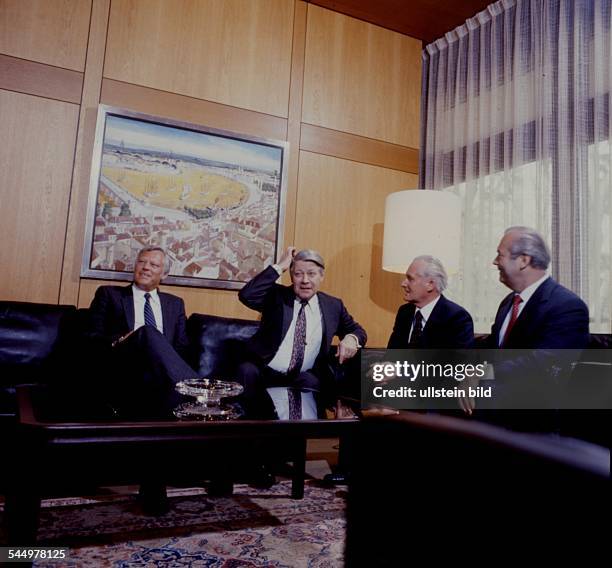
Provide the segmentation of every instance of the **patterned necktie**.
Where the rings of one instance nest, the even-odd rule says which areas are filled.
[[[309,302],[301,299],[301,305],[296,322],[293,346],[290,362],[287,371],[287,375],[299,374],[303,363],[306,343],[306,320],[305,307]]]
[[[144,296],[145,296],[144,314],[144,319],[145,325],[149,325],[157,328],[156,322],[152,307],[150,302],[151,294],[147,292]]]
[[[288,400],[289,420],[299,420],[302,418],[301,397],[301,391],[298,389],[288,388]]]
[[[293,347],[292,353],[287,373],[289,375],[298,375],[301,369],[303,363],[306,343],[306,319],[305,308],[309,301],[301,300],[301,305],[296,322]],[[301,397],[300,389],[288,388],[289,419],[294,420],[298,420],[302,418]]]
[[[512,310],[511,315],[501,346],[503,347],[508,339],[510,333],[518,317],[519,310],[519,306],[523,300],[520,295],[516,294],[513,298]]]
[[[423,334],[423,317],[421,311],[416,311],[414,318],[412,333],[408,345],[412,347],[420,346],[421,339]]]

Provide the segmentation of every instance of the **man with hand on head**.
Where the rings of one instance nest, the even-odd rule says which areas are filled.
[[[105,370],[103,387],[108,392],[112,404],[117,404],[120,410],[131,415],[147,415],[154,416],[158,413],[166,413],[181,400],[174,387],[177,382],[198,377],[196,373],[183,359],[187,352],[188,344],[185,309],[183,300],[176,296],[158,291],[158,286],[169,270],[167,255],[161,247],[147,246],[139,252],[134,268],[133,283],[127,286],[102,286],[98,288],[89,310],[90,322],[88,335],[101,355]]]
[[[324,262],[320,254],[313,250],[297,250],[289,246],[278,263],[270,266],[254,277],[239,293],[241,303],[262,313],[260,328],[247,343],[250,358],[239,367],[238,379],[244,387],[242,401],[248,416],[270,418],[275,416],[275,408],[265,388],[275,386],[293,387],[289,389],[290,418],[299,418],[302,391],[312,391],[326,403],[334,394],[333,375],[329,364],[328,355],[333,337],[337,335],[340,339],[336,355],[340,364],[353,357],[366,342],[366,332],[351,316],[340,299],[319,291],[325,272]],[[277,284],[276,280],[289,268],[292,283],[289,287]],[[343,409],[337,405],[337,413]]]

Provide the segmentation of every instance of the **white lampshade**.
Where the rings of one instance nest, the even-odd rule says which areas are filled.
[[[449,275],[458,272],[459,267],[461,228],[461,200],[455,195],[448,192],[429,190],[407,190],[390,194],[386,197],[383,250],[383,269],[391,272],[404,273],[412,260],[418,255],[430,255],[440,259]]]

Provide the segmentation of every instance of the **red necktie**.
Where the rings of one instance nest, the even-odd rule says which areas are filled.
[[[501,346],[503,347],[506,342],[513,327],[518,317],[519,310],[519,306],[523,300],[519,294],[516,294],[513,298],[513,303],[512,308],[511,315]]]

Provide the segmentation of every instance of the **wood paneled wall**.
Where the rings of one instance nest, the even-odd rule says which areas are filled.
[[[91,4],[91,0],[0,0],[0,53],[53,66],[83,72],[85,64],[86,51]]]
[[[0,280],[0,298],[5,299],[56,303],[58,298],[67,215],[70,181],[72,170],[78,115],[78,105],[0,90],[0,121],[4,143],[0,147],[0,169],[2,176],[0,187],[0,224],[3,236],[0,252],[0,264],[3,268]]]
[[[304,81],[303,122],[407,146],[418,147],[418,132],[421,87],[420,72],[421,41],[315,6],[309,6]]]
[[[343,298],[352,313],[369,332],[371,346],[385,345],[400,298],[399,279],[380,270],[384,197],[392,191],[416,186],[421,65],[420,41],[295,0],[0,0],[0,127],[5,143],[0,148],[0,165],[7,181],[1,186],[3,239],[0,258],[4,271],[0,285],[0,298],[88,305],[100,281],[79,278],[96,112],[99,102],[200,124],[291,142],[284,243],[320,249],[328,264],[324,289]],[[257,315],[239,304],[235,292],[181,287],[164,287],[185,298],[188,311],[252,318]]]

